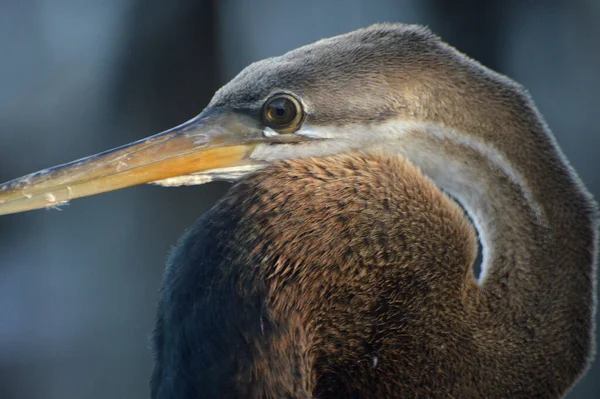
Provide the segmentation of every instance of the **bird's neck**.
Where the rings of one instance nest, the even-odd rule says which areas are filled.
[[[402,155],[418,166],[442,189],[456,198],[467,211],[475,224],[483,244],[484,258],[481,281],[485,281],[489,274],[505,266],[526,266],[548,256],[548,248],[552,247],[557,252],[588,255],[580,261],[572,258],[571,270],[590,273],[593,262],[589,255],[593,254],[597,227],[593,201],[547,132],[513,132],[515,136],[533,136],[536,148],[526,142],[511,146],[504,144],[510,140],[503,136],[495,140],[481,139],[482,134],[475,135],[433,123],[408,122],[400,124],[398,138],[394,146],[386,148]],[[512,261],[507,258],[507,254],[514,254]]]
[[[414,163],[442,189],[457,199],[467,211],[476,226],[483,248],[483,261],[479,287],[473,287],[479,305],[497,310],[497,319],[489,321],[488,329],[493,330],[500,325],[515,325],[514,338],[520,342],[526,339],[524,324],[538,335],[536,339],[541,346],[549,322],[556,329],[563,330],[567,339],[558,346],[576,356],[584,356],[592,344],[593,315],[595,304],[595,275],[597,232],[595,204],[541,122],[520,131],[511,126],[502,132],[470,132],[449,128],[441,124],[409,122],[400,124],[395,145],[386,149],[395,151]]]

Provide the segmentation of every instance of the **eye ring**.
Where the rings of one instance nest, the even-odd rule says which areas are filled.
[[[264,124],[274,130],[281,134],[287,134],[292,133],[299,128],[304,118],[304,111],[299,101],[292,95],[285,93],[280,93],[272,96],[264,103],[262,111],[262,119]]]

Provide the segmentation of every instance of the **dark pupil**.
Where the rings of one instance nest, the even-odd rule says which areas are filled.
[[[296,114],[295,106],[289,99],[283,98],[279,98],[274,100],[268,105],[267,114],[269,120],[274,123],[278,125],[285,125],[290,123],[294,118]]]

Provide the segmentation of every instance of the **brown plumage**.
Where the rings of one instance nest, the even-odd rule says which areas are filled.
[[[238,184],[216,208],[212,216],[217,219],[222,215],[241,214],[250,228],[237,231],[233,241],[244,242],[250,254],[241,253],[240,268],[230,272],[240,276],[239,286],[265,285],[264,312],[268,322],[283,327],[269,334],[251,338],[259,355],[248,371],[278,386],[261,386],[251,397],[281,397],[285,392],[294,397],[422,397],[484,393],[474,381],[480,380],[483,374],[498,371],[484,368],[480,356],[463,356],[477,351],[485,345],[472,339],[484,328],[469,321],[482,311],[471,268],[476,248],[475,234],[459,208],[443,194],[411,164],[400,159],[382,156],[346,155],[327,158],[283,162]],[[247,256],[261,261],[243,268]],[[280,359],[272,363],[273,354]]]
[[[194,275],[198,312],[195,317],[198,340],[191,348],[209,361],[193,370],[201,394],[228,397],[272,398],[418,397],[495,398],[544,398],[561,396],[584,371],[591,348],[589,306],[563,306],[550,285],[533,294],[525,290],[549,282],[542,264],[534,274],[519,276],[491,273],[482,287],[478,287],[471,268],[476,254],[476,234],[460,208],[416,168],[401,158],[382,155],[353,154],[323,158],[280,162],[236,184],[225,197],[181,242],[179,248],[193,248],[174,257],[172,265],[193,264],[202,266]],[[182,281],[168,292],[188,295],[189,282]],[[215,236],[224,247],[214,248],[206,237]],[[220,343],[232,352],[213,351]],[[525,278],[513,284],[520,286],[511,291],[512,279]],[[169,305],[174,306],[181,297],[173,296]],[[543,248],[549,257],[554,256],[550,247]],[[172,270],[180,277],[185,270]]]
[[[23,211],[147,181],[165,185],[198,184],[217,179],[243,179],[183,237],[170,258],[163,283],[154,337],[155,365],[151,383],[153,399],[188,398],[555,398],[563,396],[585,371],[593,355],[598,220],[596,204],[566,160],[529,96],[521,86],[464,56],[422,27],[387,23],[321,41],[251,65],[216,93],[208,107],[193,121],[143,141],[0,185],[0,214]],[[477,244],[475,229],[483,246],[482,274],[476,281],[472,270]],[[454,200],[460,203],[473,221],[473,227]]]
[[[252,109],[260,106],[273,90],[285,90],[297,95],[305,105],[307,134],[318,135],[319,129],[334,144],[298,144],[280,153],[277,146],[261,148],[255,158],[270,160],[297,156],[334,154],[360,148],[363,154],[280,162],[238,183],[184,238],[175,251],[166,274],[156,333],[157,360],[153,381],[155,398],[176,396],[277,398],[284,397],[360,397],[553,398],[562,396],[586,370],[593,348],[594,282],[597,220],[593,201],[563,157],[531,100],[519,85],[465,57],[422,28],[402,25],[380,25],[316,43],[249,67],[216,94],[208,108]],[[441,192],[437,185],[459,199],[475,221],[484,246],[484,273],[478,285],[471,270],[476,250],[476,234],[458,206]],[[412,163],[418,165],[436,184],[422,174]]]

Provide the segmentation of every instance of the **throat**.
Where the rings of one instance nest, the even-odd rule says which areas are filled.
[[[267,166],[267,164],[262,165],[252,164],[226,168],[212,169],[205,172],[199,172],[187,175],[171,177],[169,178],[156,181],[149,183],[152,184],[167,187],[199,185],[208,183],[214,181],[221,181],[234,182],[249,174]]]

